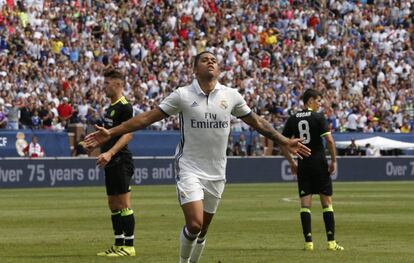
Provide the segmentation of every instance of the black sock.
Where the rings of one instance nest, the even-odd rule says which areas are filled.
[[[323,208],[323,215],[325,226],[327,238],[328,241],[332,241],[335,240],[335,227],[334,212],[332,206],[328,206],[328,207]]]
[[[135,220],[133,210],[129,208],[127,208],[122,210],[121,215],[122,219],[123,231],[125,235],[125,245],[128,246],[133,246],[134,244],[134,236]]]
[[[124,238],[122,224],[121,211],[119,210],[113,210],[112,213],[111,219],[115,237],[115,244],[116,246],[120,246],[124,245]]]
[[[303,233],[305,240],[305,242],[312,242],[311,225],[311,212],[309,208],[306,208],[304,207],[300,209],[301,224],[302,224]]]

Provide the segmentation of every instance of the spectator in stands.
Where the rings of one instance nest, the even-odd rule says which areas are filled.
[[[351,139],[351,144],[346,148],[345,155],[354,156],[356,156],[361,155],[361,151],[359,146],[356,143],[354,138]]]
[[[8,121],[5,110],[4,106],[1,102],[0,104],[0,129],[5,129],[7,125]]]
[[[60,121],[58,117],[54,117],[51,124],[51,130],[54,131],[60,132],[65,130],[65,124],[66,124],[64,120]]]
[[[358,113],[358,109],[357,107],[353,107],[352,112],[348,115],[347,120],[347,131],[350,132],[356,132],[358,127],[359,117]]]
[[[241,143],[238,142],[234,143],[233,147],[232,152],[231,152],[233,156],[244,156],[241,150],[240,144]]]
[[[233,154],[234,144],[232,135],[230,133],[228,140],[228,142],[226,150],[226,155],[228,156],[232,156]]]
[[[18,1],[12,13],[6,6],[6,1],[0,1],[0,17],[8,32],[0,34],[0,101],[5,105],[16,99],[20,114],[6,107],[9,126],[18,118],[20,128],[32,128],[32,117],[37,109],[44,129],[51,127],[51,117],[45,125],[45,116],[41,106],[50,103],[53,116],[59,116],[56,107],[66,96],[72,108],[78,107],[78,118],[72,119],[84,123],[93,118],[101,118],[101,107],[107,102],[102,89],[102,71],[109,66],[115,66],[128,76],[126,83],[126,97],[135,99],[134,114],[147,111],[154,107],[176,87],[190,82],[190,58],[208,47],[226,67],[219,80],[225,84],[237,88],[254,111],[272,121],[275,127],[300,107],[299,94],[311,86],[324,94],[323,110],[329,115],[333,131],[392,132],[407,132],[401,117],[409,114],[407,126],[414,126],[413,96],[414,66],[412,4],[408,1],[381,1],[371,6],[364,1],[327,1],[319,6],[316,1],[271,1],[273,6],[269,9],[269,1],[238,1],[236,5],[228,1],[190,1],[186,0],[168,1],[93,1],[88,0],[77,6],[73,6],[74,1],[46,1],[44,6],[41,1]],[[156,129],[178,129],[176,116],[149,128]],[[232,119],[233,131],[246,131],[244,123]],[[386,116],[391,109],[395,118]]]
[[[51,110],[51,106],[46,100],[41,107],[39,112],[39,116],[41,120],[43,130],[44,129],[50,130],[52,127],[52,123],[54,116],[54,115]]]
[[[24,106],[20,108],[20,119],[19,119],[21,126],[22,129],[27,129],[31,128],[32,123],[31,119],[32,115],[31,107],[30,109],[29,105],[25,104]]]
[[[7,109],[8,126],[7,128],[11,130],[18,130],[19,128],[19,124],[18,126],[20,115],[20,110],[18,106],[17,107],[17,102],[15,98],[14,100],[13,98],[12,103]]]
[[[34,129],[39,129],[41,126],[41,120],[39,116],[39,114],[37,110],[35,110],[31,119],[32,121],[31,127]]]
[[[405,121],[404,122],[400,129],[401,133],[408,133],[412,130],[411,129],[410,125],[408,121],[409,120]]]
[[[254,136],[252,139],[251,144],[249,146],[249,151],[248,151],[250,156],[263,156],[264,151],[262,146],[259,141],[258,136]]]
[[[380,150],[372,145],[368,143],[365,147],[366,147],[366,156],[371,156],[376,157],[381,156]]]
[[[64,97],[61,104],[57,107],[58,115],[60,120],[63,121],[70,119],[73,113],[73,109],[71,105],[70,106],[69,101],[67,97]]]
[[[243,156],[247,156],[247,148],[248,146],[246,141],[245,136],[242,132],[239,137],[239,139],[238,144],[240,149],[240,153],[239,155]]]
[[[31,144],[30,142],[23,150],[26,156],[33,158],[42,157],[44,156],[44,151],[40,144],[39,145],[38,140],[36,136],[32,136]]]
[[[84,157],[88,157],[88,153],[87,149],[84,148],[84,144],[83,139],[84,141],[85,136],[86,135],[82,134],[79,140],[76,144],[73,151],[72,156]]]

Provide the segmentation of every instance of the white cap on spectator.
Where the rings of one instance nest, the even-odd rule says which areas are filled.
[[[7,73],[4,71],[0,71],[0,76],[5,77],[7,76]]]

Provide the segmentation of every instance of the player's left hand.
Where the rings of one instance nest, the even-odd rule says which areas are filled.
[[[298,167],[296,162],[295,161],[292,163],[290,163],[291,172],[293,176],[297,176]]]
[[[100,167],[105,167],[110,161],[113,155],[109,152],[105,152],[105,153],[100,154],[98,157],[96,164]]]
[[[331,175],[336,171],[336,162],[332,162],[331,160],[328,170]]]
[[[289,139],[289,141],[287,147],[287,148],[291,154],[296,155],[298,158],[303,159],[303,157],[307,157],[311,155],[311,150],[300,142],[303,140],[299,138],[295,138],[293,139]]]

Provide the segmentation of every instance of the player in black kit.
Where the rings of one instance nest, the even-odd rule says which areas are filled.
[[[344,250],[344,248],[336,243],[334,235],[335,233],[335,225],[333,208],[332,203],[332,185],[331,174],[335,172],[336,168],[336,153],[335,144],[329,128],[328,123],[323,114],[318,112],[321,105],[322,98],[321,93],[313,89],[307,89],[304,93],[302,98],[304,103],[305,109],[293,115],[288,119],[282,134],[287,137],[300,137],[304,145],[311,149],[311,155],[298,160],[298,164],[294,161],[292,157],[286,150],[282,149],[283,153],[289,161],[293,175],[297,173],[299,195],[301,200],[301,206],[300,213],[303,232],[305,239],[305,250],[313,250],[313,246],[311,230],[311,207],[313,194],[319,194],[323,210],[323,215],[328,243],[327,250]],[[325,149],[322,138],[325,138],[326,142],[331,158],[329,166],[325,154]]]
[[[108,199],[108,204],[112,214],[111,218],[115,237],[115,244],[105,251],[97,254],[99,256],[117,257],[122,256],[135,256],[135,250],[133,245],[135,222],[133,211],[131,208],[131,190],[130,183],[134,170],[132,155],[127,146],[128,142],[132,139],[132,134],[128,133],[121,136],[114,137],[101,146],[101,153],[98,157],[97,164],[105,169],[105,182]],[[112,103],[106,110],[103,122],[105,128],[111,128],[119,125],[132,117],[132,107],[122,94],[124,83],[124,77],[118,70],[110,70],[104,74],[104,85],[106,94]]]

